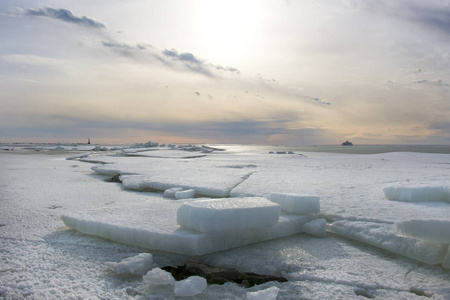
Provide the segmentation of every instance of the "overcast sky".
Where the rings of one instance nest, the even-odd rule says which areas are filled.
[[[432,0],[360,1],[356,0],[302,1],[229,0],[223,1],[191,1],[53,0],[39,1],[1,0],[0,8],[0,142],[85,142],[88,138],[97,143],[128,143],[152,141],[171,142],[287,144],[334,144],[349,140],[358,144],[450,144],[450,1]]]

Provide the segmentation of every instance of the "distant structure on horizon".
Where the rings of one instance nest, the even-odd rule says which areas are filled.
[[[86,144],[91,144],[90,139],[89,137],[88,139],[88,143]]]
[[[343,146],[353,146],[353,144],[347,140],[347,141],[344,142],[340,145]]]

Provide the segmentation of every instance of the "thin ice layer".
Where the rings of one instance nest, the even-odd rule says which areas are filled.
[[[395,223],[395,229],[397,234],[408,237],[434,242],[450,244],[450,220],[423,220],[417,219],[415,220],[409,220]]]
[[[257,229],[274,226],[278,221],[280,214],[280,206],[264,198],[258,197],[250,197],[246,198],[230,198],[201,200],[189,202],[182,205],[177,212],[177,221],[181,228],[206,233],[208,232],[253,229]]]
[[[344,220],[342,221],[337,221],[331,224],[328,229],[331,232],[377,247],[405,256],[429,264],[438,264],[442,263],[446,254],[448,246],[447,244],[425,241],[399,236],[395,235],[391,224],[364,222],[352,222]]]
[[[189,255],[200,255],[229,249],[245,245],[292,235],[303,232],[302,226],[315,218],[314,216],[304,215],[282,215],[274,226],[266,228],[256,229],[233,230],[208,233],[201,233],[180,229],[176,224],[176,209],[180,205],[175,202],[163,201],[157,207],[146,204],[111,207],[88,211],[81,214],[68,214],[62,216],[63,222],[69,227],[84,233],[101,237],[118,242],[150,249]]]

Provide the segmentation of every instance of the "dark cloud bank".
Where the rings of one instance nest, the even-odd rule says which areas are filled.
[[[94,20],[85,16],[79,17],[74,15],[70,10],[64,9],[56,9],[49,7],[44,7],[36,9],[31,8],[25,9],[25,15],[34,16],[42,16],[46,17],[60,20],[65,22],[72,23],[88,27],[95,28],[106,28],[106,26],[102,23]]]

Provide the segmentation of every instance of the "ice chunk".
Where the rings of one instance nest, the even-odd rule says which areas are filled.
[[[143,281],[151,285],[173,285],[175,282],[175,280],[171,273],[168,272],[159,268],[153,268],[152,270],[147,272],[147,274],[143,277]]]
[[[175,282],[174,292],[176,296],[182,297],[186,297],[193,296],[200,294],[205,290],[207,286],[207,282],[205,278],[198,276],[192,276],[188,278],[187,279]]]
[[[399,236],[395,235],[392,224],[364,222],[353,222],[344,220],[334,222],[328,228],[329,231],[349,238],[405,256],[429,264],[437,264],[442,263],[447,251],[448,245],[446,244],[426,241]]]
[[[74,160],[79,158],[83,158],[87,157],[93,153],[91,152],[86,152],[88,153],[84,153],[72,156],[66,158],[66,160]]]
[[[270,196],[270,200],[277,203],[281,205],[281,210],[287,213],[292,214],[320,213],[320,198],[317,196],[309,196],[292,194],[272,193]]]
[[[182,205],[177,212],[177,221],[181,228],[193,230],[204,233],[218,231],[238,230],[262,228],[273,226],[277,223],[280,215],[280,206],[261,197],[250,197],[246,198],[230,198],[201,200],[189,202]]]
[[[183,188],[179,187],[173,187],[175,188],[170,188],[165,190],[164,193],[164,197],[169,198],[175,198],[175,193],[183,190]]]
[[[277,297],[278,293],[280,289],[274,286],[263,290],[261,290],[254,292],[247,292],[247,299],[250,300],[275,300]]]
[[[114,262],[106,262],[106,265],[112,269],[115,273],[119,274],[123,274],[128,273],[138,275],[145,275],[151,268],[153,263],[153,259],[152,254],[148,253],[142,253],[135,256],[127,258],[118,263]]]
[[[98,174],[105,175],[112,175],[112,176],[121,174],[121,170],[120,170],[116,167],[112,165],[104,166],[106,165],[95,165],[97,166],[93,166],[91,169]]]
[[[186,190],[175,192],[175,198],[178,199],[186,199],[193,198],[195,195],[195,190],[191,189],[187,190]]]
[[[422,220],[418,219],[416,220],[410,220],[398,222],[394,224],[394,228],[399,235],[430,241],[434,242],[450,244],[450,220]]]
[[[383,189],[385,195],[389,200],[406,201],[412,202],[427,201],[450,201],[450,194],[448,186],[409,186],[411,187],[403,186],[390,186]]]
[[[302,229],[305,233],[316,236],[324,237],[326,233],[326,226],[327,224],[325,219],[318,219],[309,222],[302,227]]]

